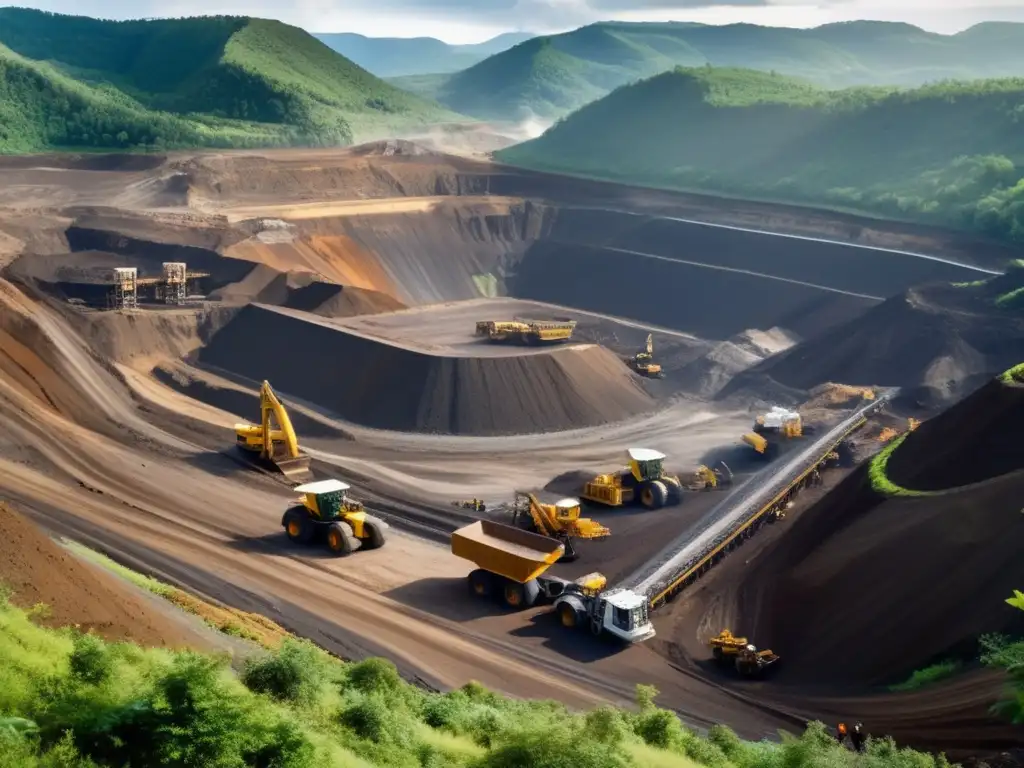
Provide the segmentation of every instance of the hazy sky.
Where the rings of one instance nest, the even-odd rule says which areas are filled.
[[[725,4],[707,0],[295,0],[291,2],[264,0],[41,0],[32,5],[41,9],[119,19],[125,18],[233,14],[276,18],[314,32],[355,32],[372,36],[434,36],[453,43],[477,42],[504,31],[558,32],[606,19],[646,21],[661,20],[696,21],[715,24],[741,22],[782,26],[805,27],[835,21],[863,18],[909,22],[937,32],[954,32],[983,20],[1024,21],[1024,0],[878,0],[729,0]]]

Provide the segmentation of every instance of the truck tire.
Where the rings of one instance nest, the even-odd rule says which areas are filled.
[[[328,548],[331,552],[337,556],[346,556],[351,554],[355,549],[355,538],[349,525],[343,522],[334,522],[327,526],[326,535],[326,540]]]
[[[385,542],[385,537],[383,532],[383,528],[379,521],[367,518],[364,522],[363,527],[365,536],[362,539],[362,550],[369,550],[377,549],[383,546]]]
[[[649,509],[660,509],[666,505],[668,498],[668,489],[662,481],[649,481],[642,484],[639,489],[639,498],[642,505]]]
[[[494,589],[494,576],[489,572],[482,569],[476,569],[468,575],[468,582],[470,593],[477,597],[486,598],[492,596]]]
[[[681,503],[683,499],[683,488],[681,482],[674,478],[665,477],[660,481],[666,486],[667,492],[667,500],[669,504],[674,505]]]
[[[297,505],[287,510],[282,519],[282,524],[289,538],[293,542],[305,545],[312,540],[315,530],[314,524],[307,509],[303,506]]]
[[[510,607],[516,609],[521,609],[532,607],[536,602],[540,594],[540,588],[536,580],[532,580],[525,583],[519,583],[506,579],[503,588],[503,596],[505,604]]]
[[[570,597],[557,601],[555,606],[560,622],[564,627],[571,628],[582,626],[586,621],[586,614],[585,609],[581,601],[574,597]]]

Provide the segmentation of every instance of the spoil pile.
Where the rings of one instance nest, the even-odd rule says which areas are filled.
[[[1024,452],[1019,445],[1024,431],[1024,384],[996,378],[942,415],[924,422],[919,428],[910,433],[888,460],[887,475],[895,484],[915,490],[943,490],[979,482],[1024,468]]]
[[[891,299],[855,319],[796,346],[737,376],[720,394],[725,396],[743,391],[756,391],[768,382],[805,390],[827,381],[869,381],[882,386],[901,386],[905,395],[928,406],[952,402],[968,394],[993,375],[1024,359],[1024,320],[1019,313],[1001,311],[982,295],[982,288],[943,286],[938,285],[909,291]]]
[[[177,624],[161,614],[116,577],[81,563],[46,536],[23,516],[4,504],[0,504],[0,583],[11,590],[13,603],[27,610],[43,603],[48,609],[39,614],[39,622],[51,627],[76,626],[86,632],[92,630],[110,641],[131,641],[154,647],[196,647],[196,638],[188,636]]]
[[[1024,528],[1019,517],[1024,492],[1024,456],[1019,451],[1010,458],[998,458],[1001,427],[994,426],[1022,404],[1020,388],[993,384],[922,426],[894,451],[889,466],[901,467],[905,477],[894,471],[892,480],[925,483],[937,489],[943,476],[951,490],[931,496],[883,497],[872,491],[866,464],[795,521],[788,534],[745,571],[738,591],[743,607],[739,615],[758,618],[756,629],[746,630],[787,657],[779,679],[816,685],[841,684],[854,686],[899,682],[915,670],[949,657],[976,658],[978,637],[988,632],[1024,633],[1024,616],[1006,607],[1004,600],[1024,583]],[[984,475],[992,479],[974,486],[951,488]],[[993,444],[984,448],[986,424]],[[1012,434],[1014,424],[1006,424],[1006,434]],[[920,463],[919,473],[907,468]]]
[[[620,360],[608,350],[592,345],[574,345],[550,350],[478,357],[445,354],[373,339],[304,312],[257,304],[247,306],[198,353],[198,361],[257,381],[269,378],[278,390],[318,405],[357,425],[386,430],[471,435],[521,434],[586,427],[628,418],[651,409],[655,404]]]

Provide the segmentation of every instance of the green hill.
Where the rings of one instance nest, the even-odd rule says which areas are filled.
[[[30,152],[49,148],[226,147],[296,144],[333,145],[379,136],[393,130],[458,118],[437,105],[389,85],[345,59],[303,31],[274,21],[235,17],[113,22],[13,8],[0,8],[0,152]]]
[[[1024,243],[1024,79],[940,83],[916,89],[862,88],[828,91],[799,80],[750,70],[681,68],[620,89],[570,115],[539,138],[501,151],[498,159],[514,164],[646,184],[833,206],[966,228]]]
[[[479,44],[452,45],[431,37],[403,38],[368,37],[352,33],[326,33],[314,35],[320,40],[337,52],[376,75],[385,78],[455,72],[469,67],[491,55],[501,52],[532,37],[531,33],[505,33]]]
[[[813,29],[772,28],[746,24],[711,26],[688,23],[634,23],[613,22],[590,25],[568,33],[530,40],[418,91],[433,96],[455,110],[482,118],[519,119],[530,112],[543,117],[558,117],[622,85],[680,66],[740,67],[803,77],[830,88],[880,84],[914,86],[937,80],[1024,76],[1024,24],[988,23],[951,36],[930,33],[907,24],[880,22],[852,22],[826,25]]]

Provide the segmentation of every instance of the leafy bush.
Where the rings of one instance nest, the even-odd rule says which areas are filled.
[[[903,683],[890,686],[891,691],[907,691],[914,690],[950,677],[960,670],[962,664],[956,660],[946,660],[916,671]]]
[[[303,641],[286,641],[278,651],[247,662],[239,679],[230,669],[227,659],[194,653],[142,649],[125,643],[109,644],[93,636],[33,626],[23,611],[0,603],[0,768],[92,768],[130,765],[218,768],[353,768],[373,765],[391,768],[635,768],[853,768],[856,757],[838,747],[819,724],[781,744],[743,742],[728,728],[715,727],[706,739],[683,725],[675,714],[656,706],[657,689],[638,685],[635,712],[603,707],[584,714],[571,713],[559,702],[506,699],[473,682],[448,694],[428,693],[402,682],[394,665],[380,658],[346,665]],[[943,764],[923,754],[897,749],[888,742],[872,742],[870,768],[935,768]]]

